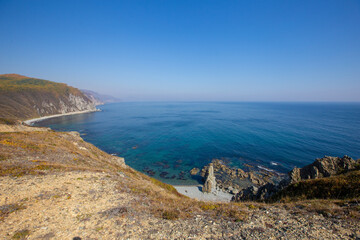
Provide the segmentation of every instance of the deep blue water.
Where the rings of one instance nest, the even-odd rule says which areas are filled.
[[[354,158],[360,158],[360,104],[352,103],[235,103],[215,103],[118,103],[101,106],[102,112],[62,117],[50,119],[37,123],[38,126],[48,126],[55,130],[68,131],[72,130],[79,131],[84,139],[92,143],[108,153],[114,153],[125,158],[126,163],[139,171],[150,170],[155,172],[154,177],[166,182],[174,184],[192,184],[197,182],[188,173],[191,168],[196,167],[201,168],[215,158],[223,159],[233,166],[242,167],[245,163],[255,166],[261,166],[281,172],[287,172],[295,166],[302,167],[325,155],[338,156],[348,155]]]

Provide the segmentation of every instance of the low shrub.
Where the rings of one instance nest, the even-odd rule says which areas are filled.
[[[17,239],[22,240],[27,238],[28,236],[29,234],[30,236],[30,231],[26,229],[24,230],[18,231],[13,235],[12,239]]]
[[[162,214],[162,218],[165,219],[170,220],[174,220],[179,218],[180,212],[177,210],[164,210]]]

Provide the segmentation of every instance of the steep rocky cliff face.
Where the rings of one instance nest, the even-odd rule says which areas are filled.
[[[96,103],[87,97],[79,90],[62,83],[57,83],[45,80],[31,78],[15,74],[5,74],[0,76],[0,117],[4,118],[25,120],[25,119],[41,117],[50,115],[67,113],[81,111],[96,111]]]
[[[103,105],[105,102],[100,98],[98,94],[92,91],[88,90],[81,90],[84,95],[89,99],[96,105]]]

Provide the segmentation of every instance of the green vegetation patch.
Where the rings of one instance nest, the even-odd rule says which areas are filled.
[[[0,153],[0,161],[3,161],[8,159],[9,157],[9,155],[8,154]]]
[[[152,178],[150,178],[150,181],[154,184],[172,193],[176,195],[177,196],[182,197],[184,196],[179,193],[177,191],[173,186],[162,182],[156,179]]]
[[[30,235],[30,231],[26,229],[24,230],[18,231],[13,235],[12,239],[20,239],[18,240],[28,239],[26,238]]]
[[[6,217],[10,214],[16,211],[21,210],[26,208],[21,204],[8,204],[0,206],[0,219],[4,219]]]
[[[175,220],[179,218],[180,214],[181,213],[177,210],[164,210],[162,214],[162,218],[164,219],[171,220]]]
[[[11,125],[16,125],[17,123],[17,121],[13,119],[1,118],[0,119],[0,124]]]

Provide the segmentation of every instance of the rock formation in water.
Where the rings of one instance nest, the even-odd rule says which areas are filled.
[[[212,192],[216,189],[216,182],[214,174],[214,169],[212,164],[210,164],[207,170],[207,173],[206,180],[202,189],[203,192],[211,193]]]
[[[197,175],[199,173],[200,169],[198,168],[194,168],[190,170],[190,174],[193,175]]]

